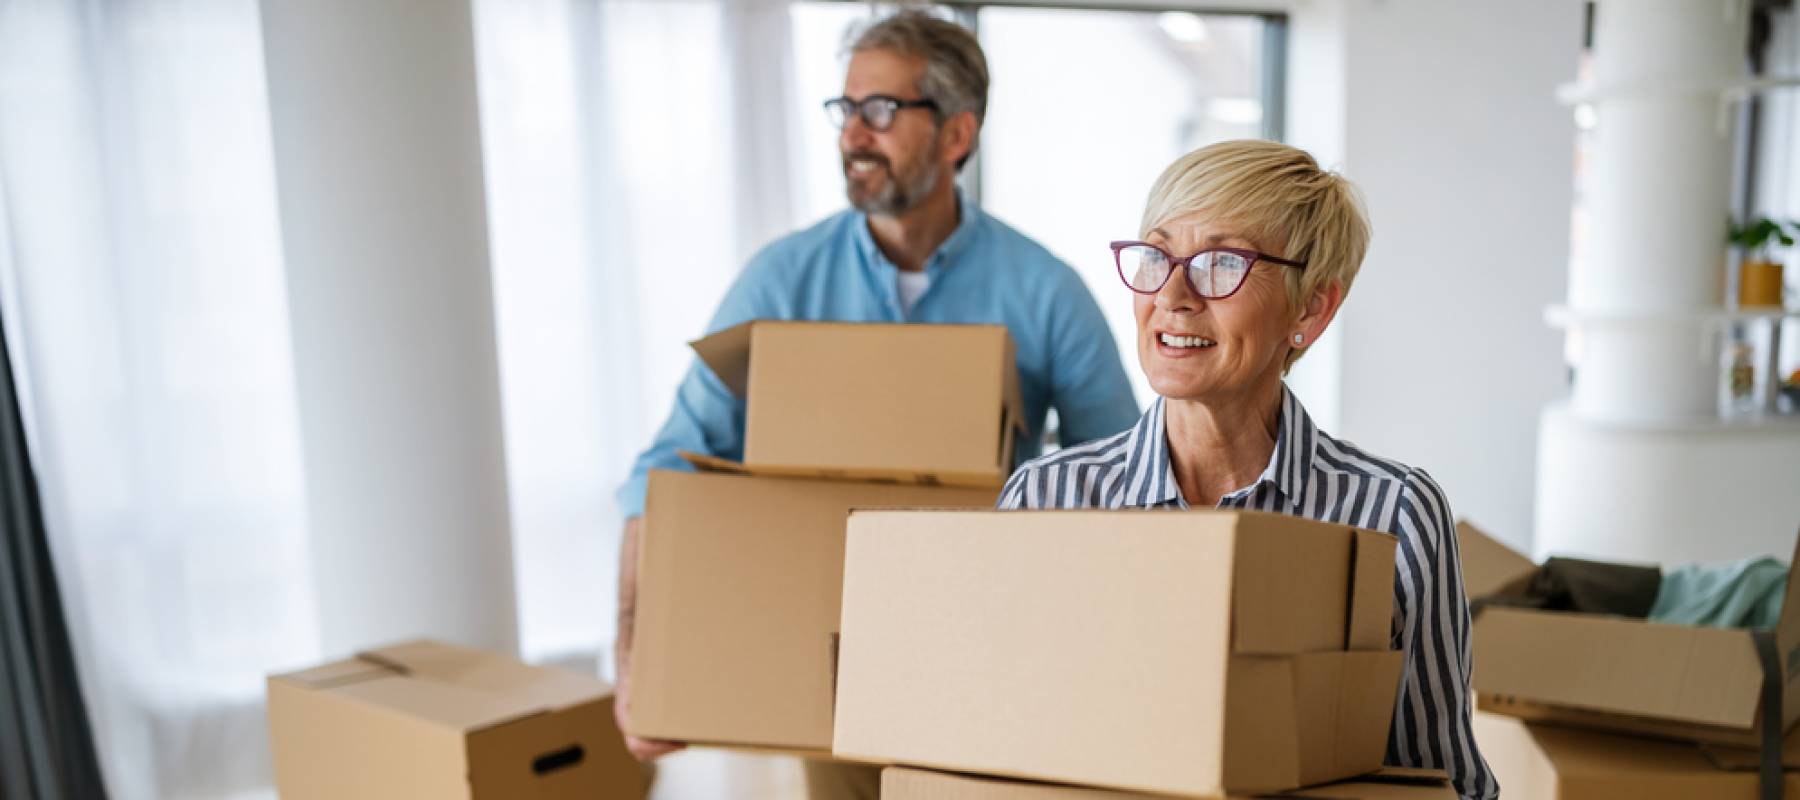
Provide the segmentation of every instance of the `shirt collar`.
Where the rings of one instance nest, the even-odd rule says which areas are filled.
[[[1127,436],[1127,494],[1124,505],[1131,507],[1186,507],[1174,473],[1167,440],[1163,398],[1158,397]],[[1289,507],[1297,509],[1305,497],[1317,439],[1317,429],[1297,397],[1283,384],[1275,447],[1268,464],[1256,481],[1231,494],[1244,494],[1262,485],[1278,491]]]

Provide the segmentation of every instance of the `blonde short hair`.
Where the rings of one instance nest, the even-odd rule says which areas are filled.
[[[1174,218],[1204,210],[1213,213],[1217,220],[1240,227],[1245,235],[1271,255],[1307,263],[1305,269],[1284,269],[1290,311],[1296,314],[1315,293],[1334,282],[1340,283],[1346,297],[1359,269],[1372,234],[1355,187],[1340,174],[1322,169],[1308,152],[1281,143],[1259,140],[1235,140],[1213,144],[1182,156],[1163,171],[1149,193],[1141,225],[1140,236]],[[1287,357],[1289,366],[1305,351],[1297,349]]]

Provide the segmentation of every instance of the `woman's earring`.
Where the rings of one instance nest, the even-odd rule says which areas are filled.
[[[1304,342],[1304,335],[1301,333],[1295,333],[1293,336],[1293,342],[1295,346],[1301,346]]]

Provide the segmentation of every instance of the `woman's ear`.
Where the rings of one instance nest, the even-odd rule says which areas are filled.
[[[1304,338],[1300,346],[1309,346],[1321,336],[1333,320],[1342,303],[1344,292],[1342,284],[1337,281],[1332,281],[1318,289],[1308,298],[1294,326],[1294,333]]]

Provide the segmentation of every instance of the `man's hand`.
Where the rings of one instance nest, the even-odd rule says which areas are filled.
[[[632,755],[640,761],[649,761],[682,749],[686,746],[677,742],[636,737],[629,733],[630,699],[629,665],[635,618],[636,569],[641,523],[641,519],[633,518],[626,521],[621,543],[617,637],[614,648],[616,684],[613,708],[616,722]]]
[[[625,743],[632,756],[640,761],[650,761],[685,748],[685,744],[671,741],[641,738],[625,732],[624,737]],[[627,682],[621,680],[616,689],[615,700],[613,707],[615,720],[622,733],[629,729],[629,696],[627,690]]]

